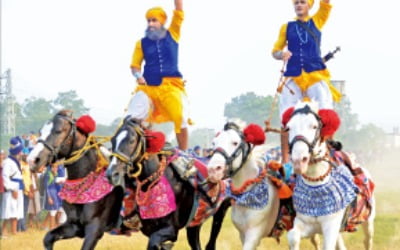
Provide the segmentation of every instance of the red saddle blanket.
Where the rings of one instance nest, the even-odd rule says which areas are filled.
[[[367,177],[361,168],[357,168],[354,172],[354,182],[359,189],[355,200],[351,204],[346,213],[345,219],[342,226],[343,230],[349,232],[353,232],[357,230],[356,226],[366,221],[369,217],[371,213],[372,207],[373,197],[373,193],[375,186],[372,180]]]

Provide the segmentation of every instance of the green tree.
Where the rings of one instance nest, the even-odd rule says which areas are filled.
[[[59,109],[67,109],[72,110],[75,117],[78,117],[86,113],[90,110],[89,108],[85,107],[83,99],[79,98],[75,90],[69,90],[71,91],[63,92],[59,92],[57,98],[53,101],[53,105]]]
[[[47,100],[43,98],[30,97],[30,98],[25,99],[21,107],[20,116],[17,121],[18,132],[23,134],[33,130],[36,134],[44,123],[47,120],[51,119],[55,111],[52,101]]]
[[[264,128],[265,126],[264,122],[268,119],[271,117],[271,125],[272,127],[279,128],[280,126],[280,122],[278,110],[278,104],[279,103],[275,102],[273,107],[274,97],[272,96],[261,96],[257,95],[253,92],[248,92],[237,97],[232,98],[231,102],[225,104],[224,115],[227,119],[234,118],[238,118],[248,123],[254,123],[259,125]],[[280,137],[275,134],[271,133],[268,136],[268,142],[273,143],[277,143]],[[270,115],[273,110],[272,117]]]

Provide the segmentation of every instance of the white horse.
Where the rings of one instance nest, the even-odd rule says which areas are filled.
[[[290,249],[299,249],[300,239],[304,237],[309,237],[315,234],[322,234],[324,239],[323,249],[328,250],[335,249],[335,245],[338,249],[346,249],[342,238],[340,232],[346,209],[354,199],[356,195],[355,190],[357,189],[353,181],[353,177],[348,169],[345,165],[333,166],[328,157],[329,153],[324,134],[332,134],[332,129],[335,130],[338,128],[332,128],[332,123],[335,119],[326,119],[322,116],[333,118],[325,115],[322,110],[319,111],[316,102],[299,102],[294,109],[284,115],[283,122],[287,129],[289,134],[290,155],[297,177],[293,197],[294,206],[296,210],[296,216],[293,227],[288,233],[288,240],[290,245]],[[372,209],[368,220],[363,223],[363,227],[365,236],[364,244],[366,249],[372,249],[373,225],[375,214],[374,200],[372,202]],[[334,122],[334,126],[338,127],[338,123]]]
[[[213,140],[214,153],[208,164],[209,177],[209,181],[215,182],[227,177],[231,177],[231,184],[228,193],[235,201],[232,206],[231,218],[235,226],[239,231],[243,249],[248,250],[256,249],[259,244],[261,239],[268,236],[272,230],[278,214],[279,206],[279,200],[277,190],[268,178],[263,176],[263,172],[264,164],[260,164],[260,156],[255,151],[261,152],[262,150],[253,149],[255,145],[263,143],[265,138],[264,132],[261,128],[255,129],[255,125],[250,129],[251,124],[243,131],[234,123],[230,122],[225,125],[224,130],[217,135]],[[255,148],[262,149],[262,146]],[[316,242],[312,243],[316,246]]]

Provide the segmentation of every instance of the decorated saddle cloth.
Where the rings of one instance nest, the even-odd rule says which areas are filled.
[[[373,181],[367,177],[361,168],[356,168],[354,171],[354,182],[357,186],[359,190],[355,199],[348,208],[345,215],[342,225],[342,230],[349,232],[357,231],[356,226],[366,221],[369,217],[371,213],[373,204],[373,193],[375,185]]]
[[[105,175],[105,169],[98,172],[92,172],[84,178],[73,180],[66,180],[59,194],[60,198],[71,204],[84,204],[97,201],[101,199],[112,191],[113,187],[108,181]]]
[[[353,180],[353,176],[345,165],[340,165],[337,167],[333,168],[329,179],[325,184],[314,186],[306,184],[299,174],[296,178],[296,182],[293,195],[293,202],[296,212],[310,216],[322,216],[332,214],[346,208],[355,199],[357,194],[359,191]]]

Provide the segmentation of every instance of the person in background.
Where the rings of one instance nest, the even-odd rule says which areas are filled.
[[[18,226],[17,230],[20,231],[26,231],[27,229],[28,217],[28,212],[29,200],[34,197],[33,196],[33,189],[31,177],[31,173],[29,165],[27,161],[27,154],[22,153],[21,160],[20,162],[21,166],[22,175],[24,186],[24,190],[23,194],[24,198],[24,212],[23,216],[24,216],[22,219],[18,220]]]
[[[28,213],[29,227],[32,228],[34,222],[36,228],[39,229],[39,225],[37,220],[37,216],[41,210],[40,200],[39,183],[39,179],[37,173],[35,173],[31,172],[31,179],[33,196],[29,199],[28,209]]]
[[[193,156],[197,158],[200,158],[201,156],[201,147],[198,145],[196,145],[193,150]]]
[[[56,182],[57,186],[57,194],[60,192],[67,178],[67,175],[65,167],[62,165],[58,165],[57,172]],[[61,224],[65,222],[67,218],[66,215],[66,214],[62,206],[60,208],[57,212],[56,217],[56,224]],[[60,198],[61,202],[62,203],[62,200]]]
[[[3,171],[2,164],[3,162],[6,157],[7,157],[4,150],[2,148],[0,151],[0,207],[2,203],[3,194],[5,191],[2,175],[2,169]],[[0,227],[2,222],[1,216],[2,214],[2,209],[0,209]]]
[[[9,156],[3,162],[3,167],[2,178],[4,183],[5,191],[3,196],[2,207],[2,217],[3,221],[2,232],[2,237],[6,236],[6,229],[8,224],[11,224],[11,234],[17,234],[17,221],[23,217],[23,204],[24,206],[23,195],[24,186],[23,184],[21,168],[20,161],[21,159],[23,146],[22,141],[19,137],[14,137],[10,139]]]
[[[59,190],[59,186],[56,181],[56,179],[58,175],[58,165],[56,164],[52,164],[51,166],[47,168],[44,178],[45,192],[45,202],[44,209],[46,209],[49,213],[49,228],[50,230],[56,227],[58,223],[56,222],[56,218],[57,212],[59,212],[62,207],[62,201],[58,194]]]

